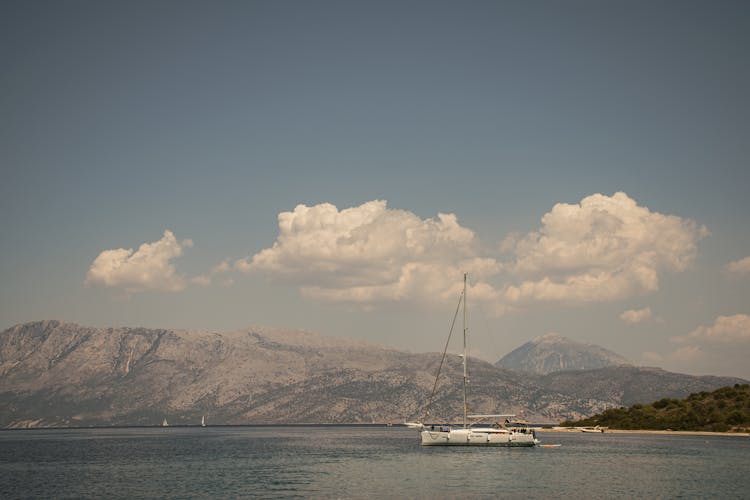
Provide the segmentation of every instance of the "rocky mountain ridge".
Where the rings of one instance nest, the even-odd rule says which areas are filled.
[[[203,414],[212,424],[275,423],[318,423],[397,422],[422,417],[441,355],[437,353],[413,354],[346,339],[325,337],[310,333],[259,327],[225,333],[135,328],[94,328],[56,321],[42,321],[17,325],[0,334],[0,427],[119,425],[158,425],[165,417],[173,424],[197,424]],[[471,376],[470,392],[471,412],[488,413],[526,412],[528,418],[545,423],[588,416],[612,407],[667,397],[682,397],[696,390],[709,390],[743,381],[724,377],[697,377],[623,366],[617,372],[568,372],[543,376],[525,374],[470,358]],[[429,419],[435,421],[456,420],[461,414],[461,358],[452,355],[443,369]]]

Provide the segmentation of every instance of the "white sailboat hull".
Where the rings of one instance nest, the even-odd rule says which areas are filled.
[[[490,428],[466,428],[448,429],[437,426],[433,429],[427,426],[421,433],[421,445],[426,446],[487,446],[510,447],[534,447],[538,442],[531,432],[526,433]]]

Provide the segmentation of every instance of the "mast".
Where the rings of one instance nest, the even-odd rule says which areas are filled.
[[[467,428],[467,383],[468,379],[467,372],[467,330],[468,332],[467,323],[467,273],[464,273],[463,298],[463,406],[464,412],[463,427]]]

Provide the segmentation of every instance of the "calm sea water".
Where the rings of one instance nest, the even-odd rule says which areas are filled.
[[[420,447],[417,431],[404,428],[341,426],[295,427],[266,427],[146,428],[0,431],[0,498],[200,498],[223,497],[467,498],[750,498],[750,438],[715,436],[666,436],[652,435],[541,433],[542,442],[562,444],[556,448],[464,448]]]

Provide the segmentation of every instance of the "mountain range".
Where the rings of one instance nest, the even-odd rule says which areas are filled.
[[[217,332],[135,328],[94,328],[56,321],[41,321],[17,325],[0,333],[0,427],[98,426],[103,425],[158,425],[165,417],[172,424],[197,424],[204,414],[209,424],[290,423],[350,423],[395,422],[423,417],[441,357],[439,353],[412,354],[355,340],[328,337],[306,332],[259,327],[224,333]],[[593,415],[606,409],[669,397],[679,397],[745,381],[729,377],[692,376],[627,365],[543,374],[526,373],[470,358],[470,411],[478,413],[524,413],[529,420],[550,423]],[[454,355],[446,359],[427,421],[457,421],[462,413],[461,358]]]

